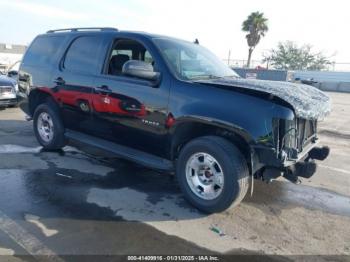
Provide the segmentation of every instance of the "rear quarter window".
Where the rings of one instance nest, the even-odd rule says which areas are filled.
[[[63,66],[65,70],[83,73],[96,73],[98,67],[99,59],[99,54],[98,50],[99,50],[102,44],[103,40],[101,37],[95,36],[82,36],[75,39],[71,44],[67,52],[65,57]]]
[[[64,36],[38,36],[32,43],[26,53],[23,60],[23,64],[32,66],[43,67],[53,63],[53,61],[60,47],[64,40]]]

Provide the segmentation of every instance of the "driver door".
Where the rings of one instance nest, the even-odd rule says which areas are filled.
[[[123,75],[122,70],[124,64],[130,60],[138,60],[150,63],[156,68],[157,63],[153,58],[152,54],[142,42],[134,39],[122,38],[124,39],[112,39],[111,48],[106,55],[106,64],[102,73],[94,79],[94,90],[92,98],[93,102],[93,117],[95,125],[95,135],[110,141],[160,156],[164,156],[164,151],[167,133],[166,122],[168,111],[168,106],[169,86],[166,80],[162,82],[155,88],[149,80],[142,79]]]

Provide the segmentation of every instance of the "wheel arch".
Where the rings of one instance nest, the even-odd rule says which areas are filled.
[[[199,137],[211,135],[222,137],[226,139],[235,145],[240,151],[244,155],[251,173],[251,143],[254,141],[247,131],[237,126],[224,122],[216,120],[204,118],[191,117],[182,118],[181,121],[177,121],[175,125],[171,127],[170,133],[172,137],[171,141],[170,150],[170,156],[172,160],[177,159],[178,155],[185,144],[194,139]]]
[[[33,116],[35,111],[36,107],[44,102],[49,98],[53,98],[51,99],[56,102],[56,101],[51,91],[45,88],[39,88],[31,91],[28,98],[28,107],[30,115]]]

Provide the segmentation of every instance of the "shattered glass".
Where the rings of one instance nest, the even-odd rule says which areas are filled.
[[[273,81],[249,79],[237,78],[221,78],[223,79],[207,80],[198,81],[198,82],[229,86],[249,89],[271,94],[281,99],[290,104],[293,108],[297,117],[312,120],[322,120],[331,112],[331,100],[326,94],[313,86],[288,82]]]

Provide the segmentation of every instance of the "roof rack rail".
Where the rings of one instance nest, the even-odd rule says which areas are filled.
[[[118,31],[118,29],[117,28],[107,27],[84,27],[80,28],[66,28],[64,29],[50,30],[45,33],[67,32],[71,32],[86,31]]]

